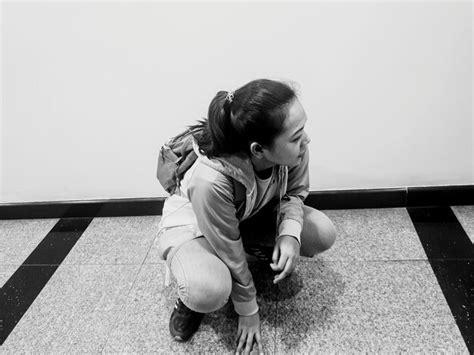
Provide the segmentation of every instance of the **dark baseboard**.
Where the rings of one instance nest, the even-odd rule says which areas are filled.
[[[0,204],[0,219],[27,219],[50,218],[71,218],[94,217],[144,216],[149,215],[161,215],[164,198],[139,198],[135,199],[131,199],[116,199],[88,201],[58,201],[52,202],[30,203]]]
[[[474,205],[474,185],[457,185],[453,186],[417,187],[378,189],[317,191],[312,191],[306,200],[305,204],[321,210],[338,209],[384,208],[407,207],[436,206]],[[0,204],[0,219],[23,219],[56,218],[103,217],[134,216],[161,215],[164,201],[163,197],[156,198],[119,199],[86,201],[66,201],[52,202]]]

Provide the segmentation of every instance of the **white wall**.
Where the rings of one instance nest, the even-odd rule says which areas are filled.
[[[0,55],[0,204],[3,200],[3,154],[3,123],[3,65],[2,63],[3,55]],[[3,7],[0,3],[0,39],[3,43]],[[2,49],[0,46],[0,54],[2,53]]]
[[[218,90],[232,90],[252,79],[263,77],[291,80],[299,84],[302,102],[310,119],[307,132],[311,135],[311,190],[394,187],[474,183],[472,93],[472,2],[352,2],[261,3],[66,2],[3,3],[2,43],[3,117],[0,202],[41,201],[166,196],[155,178],[157,150],[165,139],[206,114],[208,104]]]

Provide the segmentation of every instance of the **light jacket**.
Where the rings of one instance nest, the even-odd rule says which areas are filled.
[[[189,235],[188,240],[201,236],[205,237],[216,253],[229,269],[232,277],[232,287],[231,296],[236,312],[240,315],[251,315],[258,311],[255,286],[247,262],[239,229],[239,223],[255,213],[254,209],[257,195],[257,184],[252,163],[247,156],[230,156],[210,159],[200,154],[196,146],[194,147],[198,157],[193,165],[186,173],[181,183],[180,190],[165,201],[159,233],[169,228],[180,226],[187,226],[194,232]],[[309,192],[309,153],[307,149],[301,162],[294,167],[280,166],[275,167],[277,181],[280,193],[280,200],[278,218],[278,236],[290,235],[296,238],[299,243],[303,224],[303,202]],[[160,246],[160,250],[178,249],[179,245]],[[186,241],[181,239],[180,244]]]

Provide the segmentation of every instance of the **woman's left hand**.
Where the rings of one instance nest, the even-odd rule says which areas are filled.
[[[296,266],[300,253],[300,245],[296,238],[288,235],[284,235],[277,238],[273,251],[272,258],[273,263],[269,264],[273,271],[283,271],[276,275],[273,281],[275,285],[276,284],[292,273]]]

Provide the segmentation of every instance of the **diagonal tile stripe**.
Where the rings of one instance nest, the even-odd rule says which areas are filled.
[[[470,353],[474,353],[474,247],[469,238],[452,211],[449,207],[428,207],[426,208],[407,208],[432,268]]]
[[[93,218],[66,218],[59,221],[0,290],[0,345],[2,345],[33,302],[47,283],[66,256],[73,247],[91,222]]]

